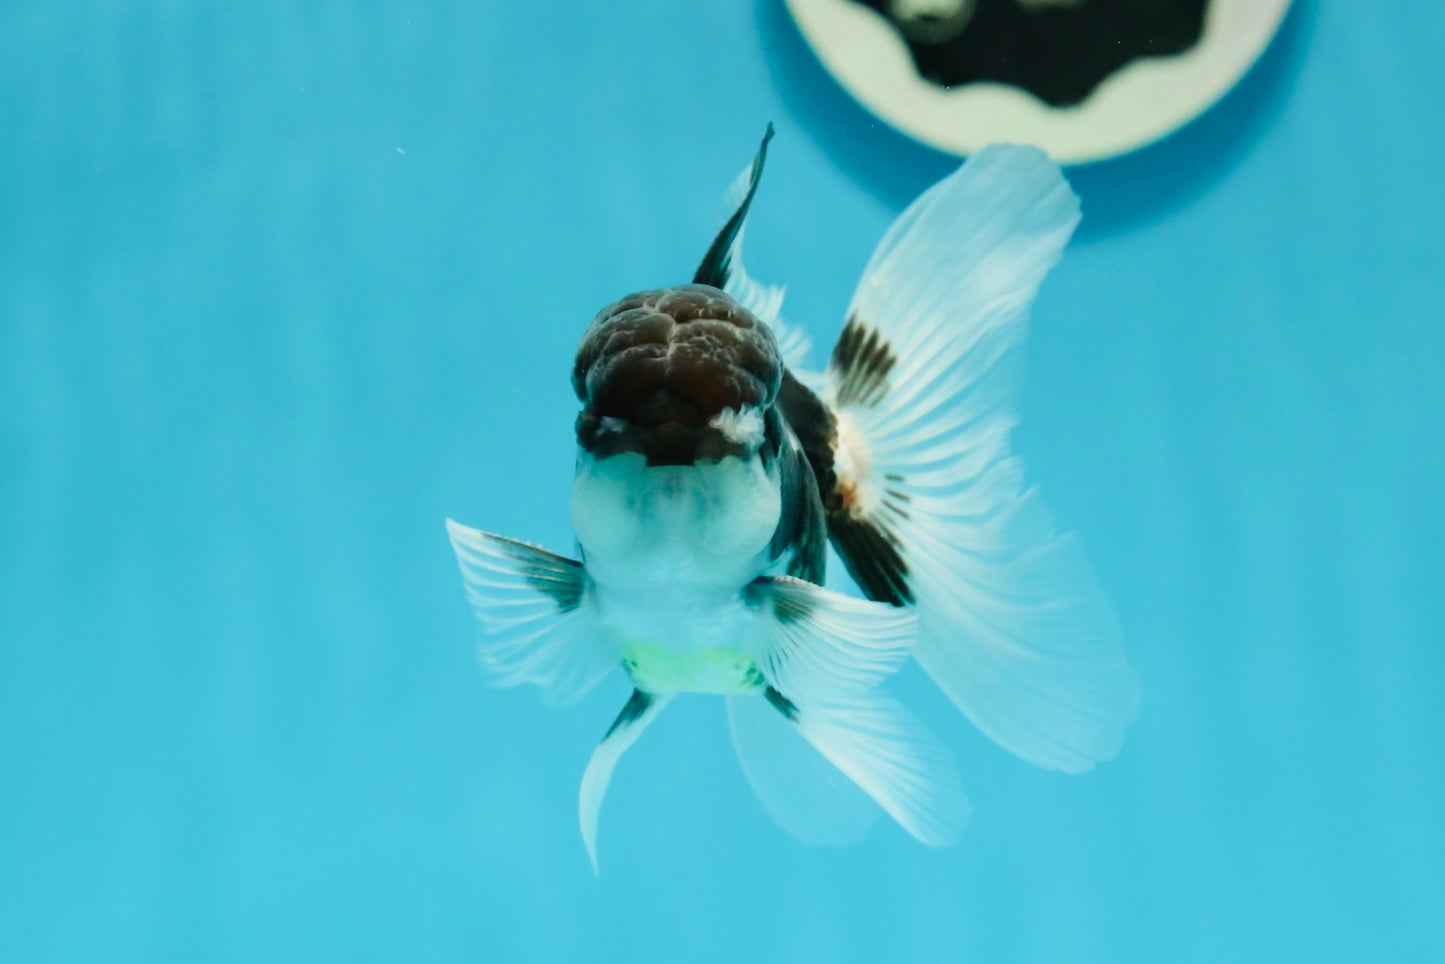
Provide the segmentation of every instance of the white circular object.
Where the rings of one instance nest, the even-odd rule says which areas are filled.
[[[855,0],[784,0],[807,42],[836,80],[869,111],[909,136],[949,153],[966,155],[992,142],[1030,143],[1042,147],[1062,164],[1084,163],[1118,156],[1154,142],[1187,124],[1223,97],[1257,60],[1278,30],[1291,0],[1214,0],[1208,5],[1202,37],[1194,47],[1178,55],[1135,60],[1106,78],[1080,105],[1052,108],[1022,89],[994,82],[975,82],[949,89],[920,77],[903,37],[886,18]]]

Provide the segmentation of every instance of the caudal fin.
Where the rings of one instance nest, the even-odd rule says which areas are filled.
[[[1075,537],[1059,532],[1008,443],[1017,420],[1018,358],[1034,293],[1060,256],[1079,219],[1079,204],[1055,163],[1035,148],[993,145],[924,194],[891,226],[866,268],[824,378],[823,399],[837,418],[828,534],[854,578],[869,597],[902,606],[916,604],[921,626],[915,657],[953,702],[985,733],[1015,754],[1040,765],[1073,773],[1116,755],[1138,708],[1138,680],[1126,660],[1119,630]]]

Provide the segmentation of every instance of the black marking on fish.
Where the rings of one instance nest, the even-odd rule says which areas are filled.
[[[603,743],[621,728],[630,725],[642,716],[653,702],[653,697],[639,689],[634,689],[633,693],[605,734],[602,739]]]
[[[752,201],[759,185],[766,158],[768,144],[774,135],[773,125],[769,123],[757,153],[751,165],[748,190],[737,208],[715,238],[694,275],[693,282],[723,289],[729,279],[736,240],[745,222]]]
[[[802,446],[817,484],[829,538],[856,583],[868,598],[898,606],[912,602],[914,597],[908,581],[909,570],[901,541],[888,523],[887,518],[907,519],[909,495],[901,488],[905,480],[895,473],[888,474],[884,498],[884,519],[860,517],[852,500],[855,494],[840,484],[835,465],[835,452],[838,440],[836,418],[821,399],[786,372],[776,403]],[[850,321],[839,347],[834,354],[835,366],[840,355],[852,371],[863,371],[854,364],[859,357],[878,358],[878,351],[867,347],[880,342],[870,338],[864,327]]]
[[[724,410],[767,409],[776,397],[784,367],[772,330],[726,292],[702,284],[689,284],[630,295],[600,311],[581,340],[572,375],[574,390],[584,405],[575,425],[580,446],[598,459],[625,452],[645,454],[649,465],[686,465],[751,454],[745,445],[711,425]]]
[[[904,506],[911,501],[911,497],[908,493],[889,486],[884,492],[884,502],[891,514],[900,519],[907,519],[911,515]]]
[[[798,711],[795,704],[769,684],[764,691],[764,695],[768,702],[790,721],[797,721]]]
[[[508,539],[488,535],[488,539],[517,564],[516,570],[530,586],[552,599],[562,614],[571,612],[579,608],[585,589],[585,578],[582,563],[519,540]]]
[[[1209,0],[1086,0],[1076,5],[1060,5],[1031,10],[1016,0],[972,0],[955,14],[921,13],[901,16],[892,0],[857,0],[890,19],[907,44],[918,74],[944,89],[986,80],[1021,87],[1055,108],[1076,105],[1088,98],[1102,81],[1137,59],[1174,56],[1195,47],[1202,35]]]
[[[888,387],[887,377],[896,364],[897,357],[877,330],[868,326],[855,316],[851,316],[847,321],[828,365],[838,376],[836,400],[839,405],[874,405],[882,399]]]
[[[825,516],[818,485],[808,460],[792,431],[776,409],[769,409],[765,422],[770,446],[776,444],[780,486],[781,512],[770,547],[769,559],[777,560],[786,552],[792,552],[786,571],[788,575],[819,585],[825,581],[827,533]]]
[[[808,593],[775,591],[778,579],[764,576],[756,579],[747,587],[745,598],[749,606],[757,606],[766,603],[771,604],[773,617],[783,624],[789,624],[808,621],[814,613],[814,604]],[[817,587],[818,582],[810,584]],[[791,577],[800,581],[800,577]]]
[[[851,576],[868,598],[900,607],[914,601],[914,596],[908,580],[909,568],[903,556],[901,539],[881,520],[863,518],[846,511],[828,513],[828,524],[830,537]]]
[[[777,407],[797,440],[810,467],[821,498],[826,506],[827,495],[833,491],[837,483],[834,467],[834,452],[837,442],[836,419],[819,397],[795,378],[790,371],[785,370],[777,398]]]

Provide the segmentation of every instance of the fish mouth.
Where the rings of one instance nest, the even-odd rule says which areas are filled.
[[[584,406],[576,425],[579,444],[598,458],[626,452],[643,453],[649,465],[683,465],[752,453],[757,443],[731,429],[727,412],[765,411],[772,405],[782,379],[783,363],[771,330],[725,292],[707,285],[690,284],[627,296],[599,313],[582,339],[573,373],[573,387]]]

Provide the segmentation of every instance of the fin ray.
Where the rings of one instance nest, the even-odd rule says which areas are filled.
[[[729,724],[740,765],[754,793],[777,824],[804,843],[822,846],[845,846],[861,840],[882,812],[863,791],[807,742],[795,726],[759,693],[729,695],[727,702]]]
[[[839,488],[829,509],[830,538],[866,595],[899,604],[916,601],[921,622],[915,654],[925,670],[974,724],[1007,749],[1041,766],[1077,772],[1115,755],[1138,708],[1138,682],[1125,657],[1118,626],[1075,537],[1060,533],[1008,446],[1017,418],[1020,348],[1026,333],[1028,309],[1044,276],[1056,264],[1079,219],[1078,202],[1056,165],[1037,149],[1004,145],[986,148],[916,201],[887,232],[865,270],[824,382],[824,398],[837,416]]]
[[[816,702],[799,702],[792,722],[804,739],[915,838],[928,846],[945,846],[953,844],[969,821],[970,807],[949,752],[909,711],[878,688]]]
[[[761,692],[730,697],[729,715],[739,759],[757,796],[779,824],[808,843],[849,843],[864,833],[875,810],[859,799],[859,790],[920,840],[931,845],[951,844],[967,819],[968,807],[949,754],[909,712],[882,692],[878,685],[906,660],[917,633],[913,610],[837,594],[794,578],[780,577],[755,581],[750,588],[751,602],[773,607],[767,647],[757,663],[768,684]]]
[[[613,652],[593,629],[589,609],[584,605],[585,579],[581,564],[525,542],[474,529],[447,519],[447,528],[461,571],[469,603],[484,633],[478,647],[479,660],[501,687],[531,683],[541,687],[548,702],[562,705],[580,698],[620,664],[620,654]]]
[[[895,672],[905,662],[916,636],[916,619],[913,612],[837,593],[788,576],[758,579],[748,589],[753,601],[772,606],[773,616],[767,648],[759,662],[764,676],[790,699],[819,699],[866,690]]]

